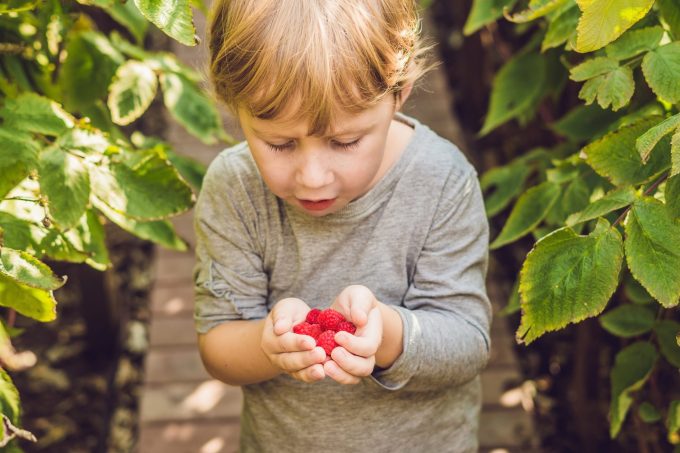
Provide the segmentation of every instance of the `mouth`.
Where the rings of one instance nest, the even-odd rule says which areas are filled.
[[[306,200],[298,199],[298,200],[303,208],[309,211],[322,211],[327,209],[333,205],[336,200],[334,197],[333,199],[317,200]]]

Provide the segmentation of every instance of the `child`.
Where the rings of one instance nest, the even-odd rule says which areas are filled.
[[[476,173],[457,148],[414,119],[398,112],[424,69],[415,0],[216,0],[210,24],[211,76],[216,92],[238,119],[247,140],[221,153],[209,167],[195,210],[196,248],[196,319],[201,357],[210,374],[226,383],[242,386],[241,447],[242,452],[399,452],[403,451],[456,452],[476,451],[480,396],[479,374],[489,355],[490,306],[485,290],[489,229]],[[311,308],[335,308],[357,326],[357,333],[339,332],[330,358],[309,336],[293,333],[292,327],[303,320]]]

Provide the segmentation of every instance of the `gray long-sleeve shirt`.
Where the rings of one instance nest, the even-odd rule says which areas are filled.
[[[481,401],[479,373],[488,360],[490,307],[485,289],[488,249],[488,225],[476,172],[455,146],[412,118],[399,114],[395,118],[415,128],[414,136],[398,161],[369,192],[333,215],[314,218],[287,205],[269,191],[260,176],[245,142],[221,153],[210,166],[194,212],[197,237],[195,280],[196,297],[195,314],[197,332],[203,333],[228,320],[264,318],[275,303],[285,297],[297,297],[317,308],[327,308],[341,290],[352,284],[367,285],[381,302],[395,306],[404,324],[403,353],[390,368],[377,371],[357,385],[342,385],[328,379],[309,385],[284,374],[262,383],[243,386],[244,404],[241,420],[241,451],[246,452],[375,452],[416,451],[462,452],[477,451],[477,428]]]

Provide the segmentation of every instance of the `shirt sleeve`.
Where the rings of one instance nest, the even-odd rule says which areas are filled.
[[[402,306],[394,306],[400,315],[404,326],[403,352],[390,368],[374,372],[373,379],[385,389],[433,390],[439,387],[460,385],[471,380],[479,374],[488,361],[490,344],[489,331],[491,308],[486,292],[485,282],[488,264],[488,247],[489,231],[481,189],[475,171],[447,183],[424,246],[417,261],[415,273]]]
[[[268,277],[263,268],[262,254],[259,246],[255,208],[251,204],[237,177],[230,177],[223,159],[218,158],[207,172],[195,207],[194,226],[196,237],[196,264],[193,272],[195,300],[194,319],[197,332],[205,333],[215,326],[230,320],[264,318],[268,312],[266,304]]]

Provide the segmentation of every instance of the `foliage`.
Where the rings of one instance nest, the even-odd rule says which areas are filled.
[[[150,22],[184,45],[196,45],[192,9],[187,0],[109,0],[47,1],[15,0],[0,6],[0,239],[0,304],[12,318],[15,312],[44,323],[55,319],[58,311],[53,292],[66,283],[66,276],[56,276],[44,261],[82,262],[102,271],[110,267],[105,234],[105,223],[113,223],[141,238],[181,251],[188,248],[167,219],[191,208],[204,171],[195,161],[176,155],[166,143],[133,130],[136,122],[147,110],[161,90],[163,102],[173,118],[206,144],[230,139],[223,130],[216,107],[200,88],[201,76],[166,52],[152,52],[143,47]],[[9,375],[0,368],[0,447],[17,448],[13,437],[35,440],[32,434],[19,428],[21,407],[18,394]],[[10,338],[19,332],[5,322],[0,323],[0,365],[12,371],[28,365],[32,362],[13,349]],[[97,27],[98,23],[117,24],[118,31],[104,32]]]
[[[677,321],[680,288],[680,4],[672,0],[536,0],[525,1],[475,0],[464,30],[468,35],[498,20],[513,21],[515,34],[526,34],[525,45],[517,54],[508,56],[494,77],[487,118],[479,135],[489,134],[500,125],[516,119],[522,127],[528,125],[539,110],[559,101],[576,106],[557,121],[547,124],[559,144],[552,149],[531,149],[518,158],[481,176],[485,194],[490,218],[510,209],[503,227],[490,246],[494,250],[533,234],[533,246],[523,263],[511,301],[503,313],[522,310],[517,342],[529,344],[547,333],[596,316],[607,332],[624,339],[611,371],[610,437],[618,436],[632,407],[638,407],[641,420],[665,426],[669,442],[679,445],[678,400],[644,401],[645,390],[651,376],[661,367],[678,367],[680,356],[680,325]],[[578,100],[569,97],[579,85]],[[612,303],[615,294],[625,294]]]

